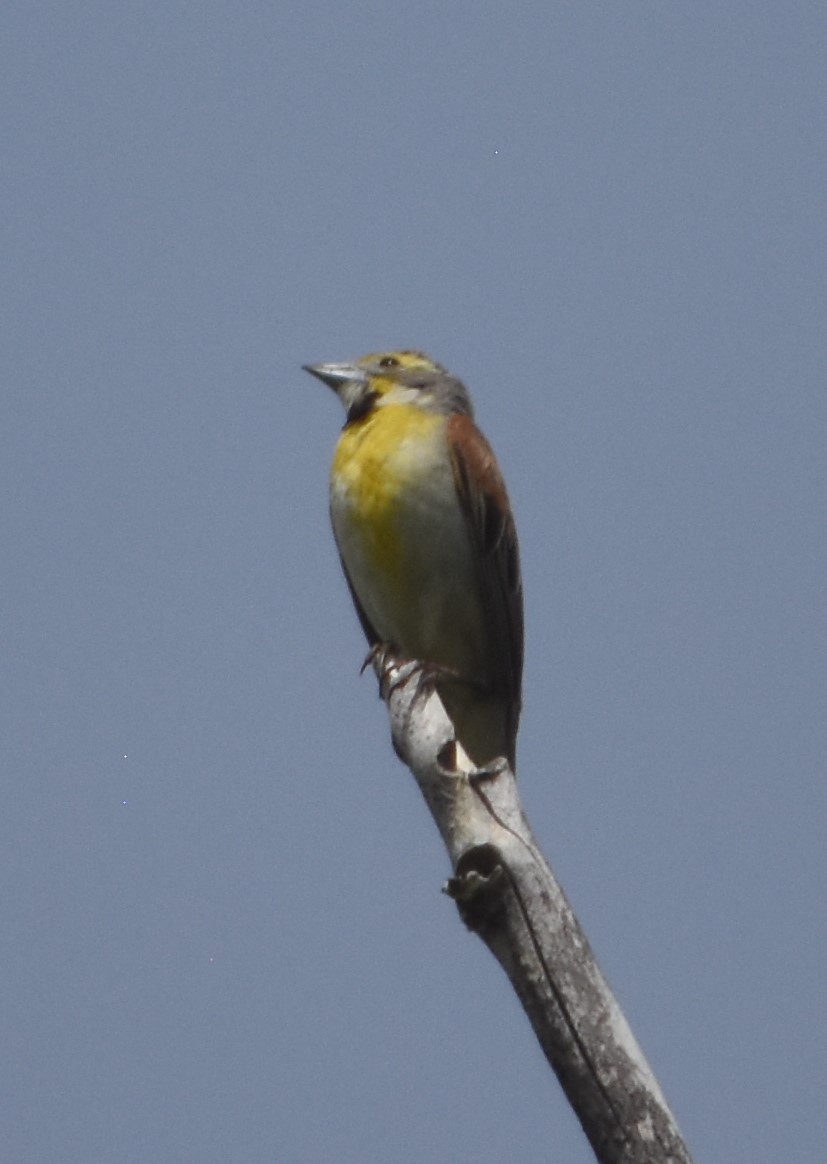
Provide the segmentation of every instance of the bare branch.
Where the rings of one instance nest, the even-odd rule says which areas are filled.
[[[514,777],[503,761],[489,772],[477,772],[455,740],[453,728],[440,701],[418,663],[400,663],[379,651],[373,661],[389,711],[394,748],[415,776],[449,852],[454,874],[447,887],[466,925],[483,939],[504,969],[520,999],[547,1058],[562,1085],[600,1164],[691,1164],[691,1159],[659,1086],[595,960],[588,943],[553,874],[537,846],[521,805]]]

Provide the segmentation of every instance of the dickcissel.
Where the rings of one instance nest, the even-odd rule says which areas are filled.
[[[492,450],[474,422],[471,400],[463,383],[420,351],[396,351],[367,355],[353,362],[304,365],[305,369],[334,390],[346,410],[346,420],[333,457],[330,480],[330,509],[334,534],[353,601],[370,645],[388,645],[406,659],[421,661],[429,670],[463,749],[478,767],[504,756],[515,769],[515,744],[520,711],[523,652],[523,608],[517,537],[505,485]]]

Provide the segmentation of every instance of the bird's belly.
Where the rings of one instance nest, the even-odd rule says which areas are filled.
[[[359,456],[358,470],[334,475],[331,491],[331,512],[336,538],[348,576],[365,615],[380,640],[395,645],[405,655],[456,670],[460,675],[481,678],[485,667],[482,610],[472,548],[464,515],[459,504],[450,464],[443,445],[433,442],[402,442],[378,457]]]

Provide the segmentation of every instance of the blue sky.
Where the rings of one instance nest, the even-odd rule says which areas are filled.
[[[344,1162],[592,1159],[500,970],[439,893],[448,865],[413,781],[395,759],[340,571],[326,520],[327,463],[342,420],[337,401],[299,367],[388,347],[421,347],[465,380],[509,482],[522,545],[528,635],[519,774],[527,811],[698,1160],[815,1162],[827,1137],[824,1103],[825,665],[825,420],[827,10],[820,4],[416,4],[20,4],[6,8],[2,66],[3,535],[0,870],[4,1143],[15,1164]]]

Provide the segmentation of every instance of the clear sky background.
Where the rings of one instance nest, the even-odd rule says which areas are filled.
[[[593,1159],[501,971],[439,891],[449,866],[412,778],[394,757],[372,675],[358,676],[364,646],[327,529],[327,468],[342,418],[337,400],[299,366],[389,347],[421,347],[467,381],[508,480],[522,541],[528,652],[518,766],[526,808],[699,1162],[818,1164],[827,1141],[826,712],[827,7],[822,1],[657,3],[133,3],[6,0],[0,71],[2,98],[2,633],[0,870],[1,1138],[9,1164],[339,1164]]]

